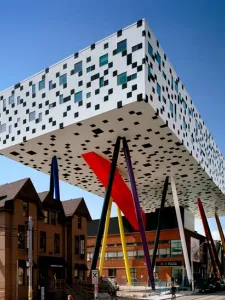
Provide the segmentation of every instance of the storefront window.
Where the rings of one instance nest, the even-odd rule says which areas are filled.
[[[116,277],[117,275],[117,269],[113,268],[114,269],[108,269],[108,276],[111,277]]]
[[[25,284],[24,279],[25,279],[24,272],[25,270],[21,267],[19,267],[18,270],[18,285],[24,285]]]
[[[158,249],[159,253],[159,257],[170,257],[170,248],[162,248]]]
[[[182,267],[172,267],[172,278],[174,279],[175,283],[180,284],[182,281]]]
[[[171,257],[177,257],[182,256],[182,247],[181,240],[171,240]]]

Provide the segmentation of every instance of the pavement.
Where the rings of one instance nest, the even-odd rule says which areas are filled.
[[[118,298],[122,300],[129,300],[133,299],[134,300],[141,299],[158,300],[162,300],[171,299],[171,294],[162,290],[158,289],[156,294],[152,292],[149,288],[145,287],[139,287],[127,287],[123,288],[123,286],[118,293]],[[194,293],[191,291],[181,291],[176,294],[176,297],[180,300],[225,300],[225,291],[213,293]]]

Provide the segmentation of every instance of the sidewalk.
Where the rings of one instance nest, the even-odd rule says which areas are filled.
[[[164,287],[160,288],[161,287],[156,287],[156,291],[154,293],[149,287],[143,286],[120,286],[120,291],[118,291],[117,295],[122,298],[145,299],[158,300],[171,299],[171,295],[169,291],[170,290],[169,286],[168,288]],[[192,294],[192,291],[180,291],[182,292],[177,292],[177,298],[183,296]]]

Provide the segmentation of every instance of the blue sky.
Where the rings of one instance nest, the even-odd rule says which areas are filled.
[[[20,0],[7,0],[0,3],[0,86],[0,91],[68,56],[118,30],[144,17],[148,22],[176,70],[215,139],[221,150],[225,155],[225,142],[224,138],[225,124],[224,114],[225,110],[225,84],[224,80],[225,60],[225,0],[219,0],[212,1],[206,0],[156,0],[116,0],[112,1],[76,0],[42,0],[36,1]],[[0,184],[25,177],[31,177],[38,191],[47,190],[49,183],[49,177],[0,156],[0,163],[2,171],[0,175]],[[61,183],[61,198],[66,199],[84,196],[93,218],[100,217],[102,199],[65,183]],[[214,220],[210,220],[210,225],[213,231],[217,231]],[[197,222],[197,229],[201,230],[200,222]],[[221,218],[224,226],[225,219]],[[115,207],[112,213],[115,214]]]

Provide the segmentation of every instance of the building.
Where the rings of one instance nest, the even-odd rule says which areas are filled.
[[[32,215],[33,223],[33,289],[34,297],[37,293],[38,284],[43,284],[46,288],[46,292],[55,290],[56,285],[59,285],[66,280],[71,282],[74,277],[81,278],[86,276],[85,271],[87,270],[86,261],[86,241],[87,223],[91,218],[83,198],[64,201],[55,201],[50,193],[46,192],[38,194],[30,179],[28,178],[0,186],[0,196],[2,199],[0,202],[0,241],[1,245],[0,258],[1,269],[0,276],[0,293],[1,299],[10,300],[16,299],[21,300],[27,299],[28,295],[28,285],[27,268],[26,263],[28,259],[27,253],[27,233],[28,217]]]
[[[156,266],[154,270],[155,279],[158,284],[163,285],[170,283],[173,277],[179,283],[186,281],[186,274],[181,242],[175,211],[173,207],[167,207],[165,209],[156,262]],[[108,235],[106,252],[103,270],[103,276],[115,276],[117,280],[120,284],[126,284],[126,275],[119,229],[117,217],[110,219],[109,231]],[[207,278],[207,249],[204,243],[205,237],[194,231],[194,216],[181,207],[181,211],[188,251],[191,259],[191,248],[194,255],[192,253],[195,280],[200,277]],[[139,232],[133,230],[124,216],[123,221],[128,255],[131,274],[133,283],[138,284],[147,284],[148,280],[142,244]],[[148,242],[150,255],[152,255],[153,251],[159,209],[155,212],[146,214],[146,234]],[[88,224],[87,253],[88,266],[90,266],[99,220],[94,220]]]
[[[118,135],[126,137],[129,142],[140,199],[144,212],[150,212],[159,206],[165,176],[173,174],[176,181],[180,204],[199,217],[196,197],[201,197],[208,217],[214,216],[215,207],[218,207],[218,215],[225,215],[225,160],[181,80],[144,18],[135,23],[55,64],[1,92],[0,97],[1,122],[0,131],[0,153],[19,162],[48,174],[52,155],[56,155],[60,162],[59,175],[61,179],[90,192],[103,196],[106,191],[90,170],[82,157],[83,153],[94,151],[108,159],[112,158],[113,145]],[[126,170],[121,156],[118,165],[119,170],[127,182]],[[172,193],[168,193],[168,202],[173,206]]]

